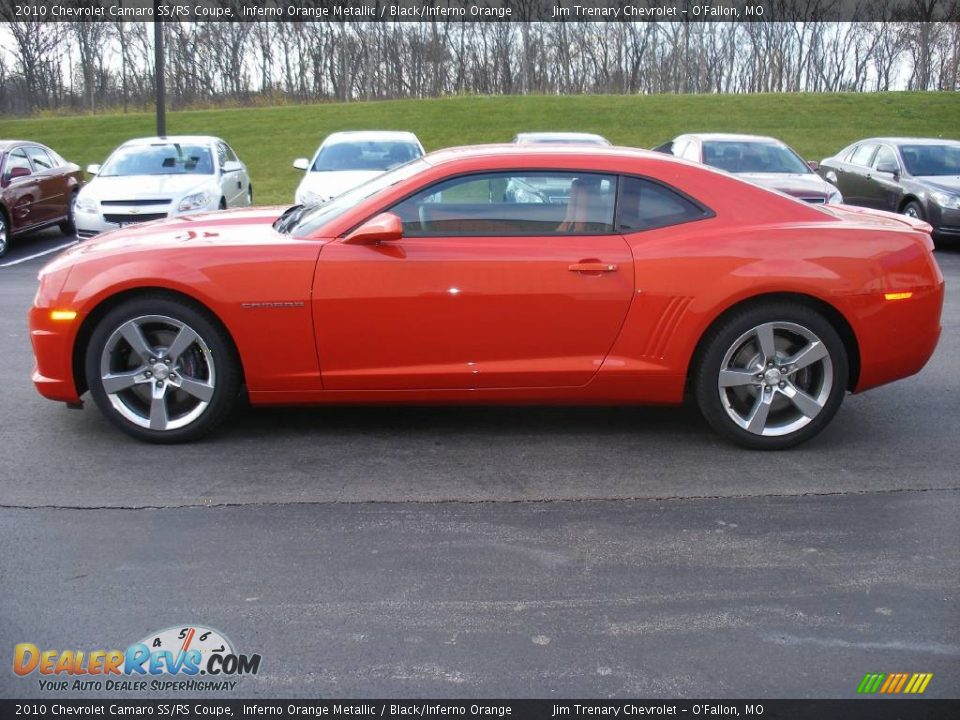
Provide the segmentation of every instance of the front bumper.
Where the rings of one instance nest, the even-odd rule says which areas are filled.
[[[39,393],[49,399],[74,404],[81,402],[74,379],[72,350],[78,329],[82,322],[82,317],[78,316],[69,322],[56,321],[51,318],[51,309],[32,306],[28,314],[30,336],[35,358],[35,364],[32,374],[32,379]]]

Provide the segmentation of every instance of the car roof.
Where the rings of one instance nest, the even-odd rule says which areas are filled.
[[[147,146],[153,144],[171,143],[188,144],[210,144],[221,141],[219,137],[198,135],[170,135],[166,136],[156,136],[130,139],[120,146]]]
[[[7,140],[0,139],[0,152],[8,150],[17,145],[34,145],[42,147],[47,147],[40,142],[26,140],[6,139]]]
[[[515,136],[515,140],[519,141],[535,139],[536,140],[556,140],[560,141],[565,140],[600,140],[608,143],[607,139],[597,133],[577,132],[548,132],[527,132],[519,133]]]
[[[852,143],[850,145],[868,142],[873,142],[893,144],[898,145],[903,144],[926,145],[960,145],[960,141],[946,138],[903,137],[876,137],[872,138],[865,138]]]
[[[425,156],[425,160],[434,166],[470,158],[511,156],[562,157],[572,157],[581,158],[585,156],[607,157],[629,159],[646,158],[676,162],[684,162],[670,156],[650,150],[613,146],[535,145],[503,144],[476,145],[447,148],[435,151]]]
[[[413,133],[408,131],[394,131],[365,130],[361,131],[341,131],[332,133],[324,139],[323,144],[331,143],[352,142],[366,142],[392,140],[399,141],[405,141],[419,143],[417,136]]]
[[[679,136],[683,138],[694,138],[703,141],[732,142],[749,142],[784,145],[783,141],[770,136],[765,136],[748,134],[728,133],[689,133]]]

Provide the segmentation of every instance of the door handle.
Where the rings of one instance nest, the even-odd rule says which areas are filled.
[[[569,265],[568,270],[574,272],[612,272],[617,271],[618,267],[616,264],[612,264],[600,262],[581,262]]]

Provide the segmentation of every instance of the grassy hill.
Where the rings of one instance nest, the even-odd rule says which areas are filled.
[[[516,132],[535,130],[574,130],[601,133],[617,144],[648,148],[685,131],[731,131],[774,135],[789,143],[808,159],[822,159],[857,138],[876,135],[960,136],[960,93],[884,93],[717,95],[468,97],[174,112],[167,115],[169,134],[215,134],[229,141],[250,168],[258,204],[289,203],[302,173],[290,167],[293,158],[311,155],[323,137],[332,131],[354,129],[404,129],[416,132],[428,151],[453,145],[509,141]],[[153,114],[130,114],[18,119],[0,118],[0,138],[28,138],[43,142],[80,165],[102,161],[115,146],[128,138],[155,134]]]

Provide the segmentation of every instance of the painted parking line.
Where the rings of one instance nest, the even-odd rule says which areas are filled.
[[[0,268],[9,267],[35,259],[49,254],[54,253],[76,244],[80,241],[76,240],[18,259],[0,264]]]

